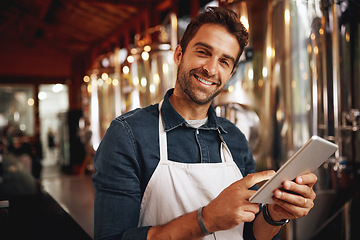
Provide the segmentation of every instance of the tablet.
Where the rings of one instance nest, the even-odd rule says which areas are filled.
[[[338,146],[333,143],[326,140],[320,137],[316,136],[312,136],[290,159],[285,162],[272,178],[269,179],[249,200],[254,203],[274,204],[274,201],[272,200],[273,192],[277,189],[282,187],[282,183],[286,180],[294,180],[298,176],[303,174],[312,172],[321,166],[324,161],[326,160],[337,150]]]

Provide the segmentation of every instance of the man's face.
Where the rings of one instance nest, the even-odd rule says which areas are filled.
[[[181,52],[181,46],[176,47],[174,58],[178,66],[178,70],[176,86],[181,88],[183,93],[192,101],[198,104],[202,105],[210,103],[221,91],[232,75],[232,70],[235,63],[235,60],[240,49],[236,38],[232,35],[222,26],[215,24],[203,24],[188,45],[183,55]]]

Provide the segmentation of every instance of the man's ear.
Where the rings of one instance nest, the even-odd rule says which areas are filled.
[[[174,61],[179,67],[182,57],[182,49],[180,45],[177,45],[176,49],[175,47],[174,56]]]

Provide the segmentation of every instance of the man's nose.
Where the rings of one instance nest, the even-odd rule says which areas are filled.
[[[207,60],[204,65],[203,68],[206,73],[210,76],[216,75],[218,70],[217,61],[216,59],[212,57],[212,58],[207,59]]]

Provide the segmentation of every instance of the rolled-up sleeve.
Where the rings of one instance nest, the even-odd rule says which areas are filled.
[[[96,172],[92,177],[95,190],[94,223],[94,239],[146,239],[147,234],[149,227],[137,227],[139,219],[141,199],[140,180],[140,168],[136,154],[136,144],[132,133],[126,122],[116,118],[111,124],[97,150],[94,160]]]

